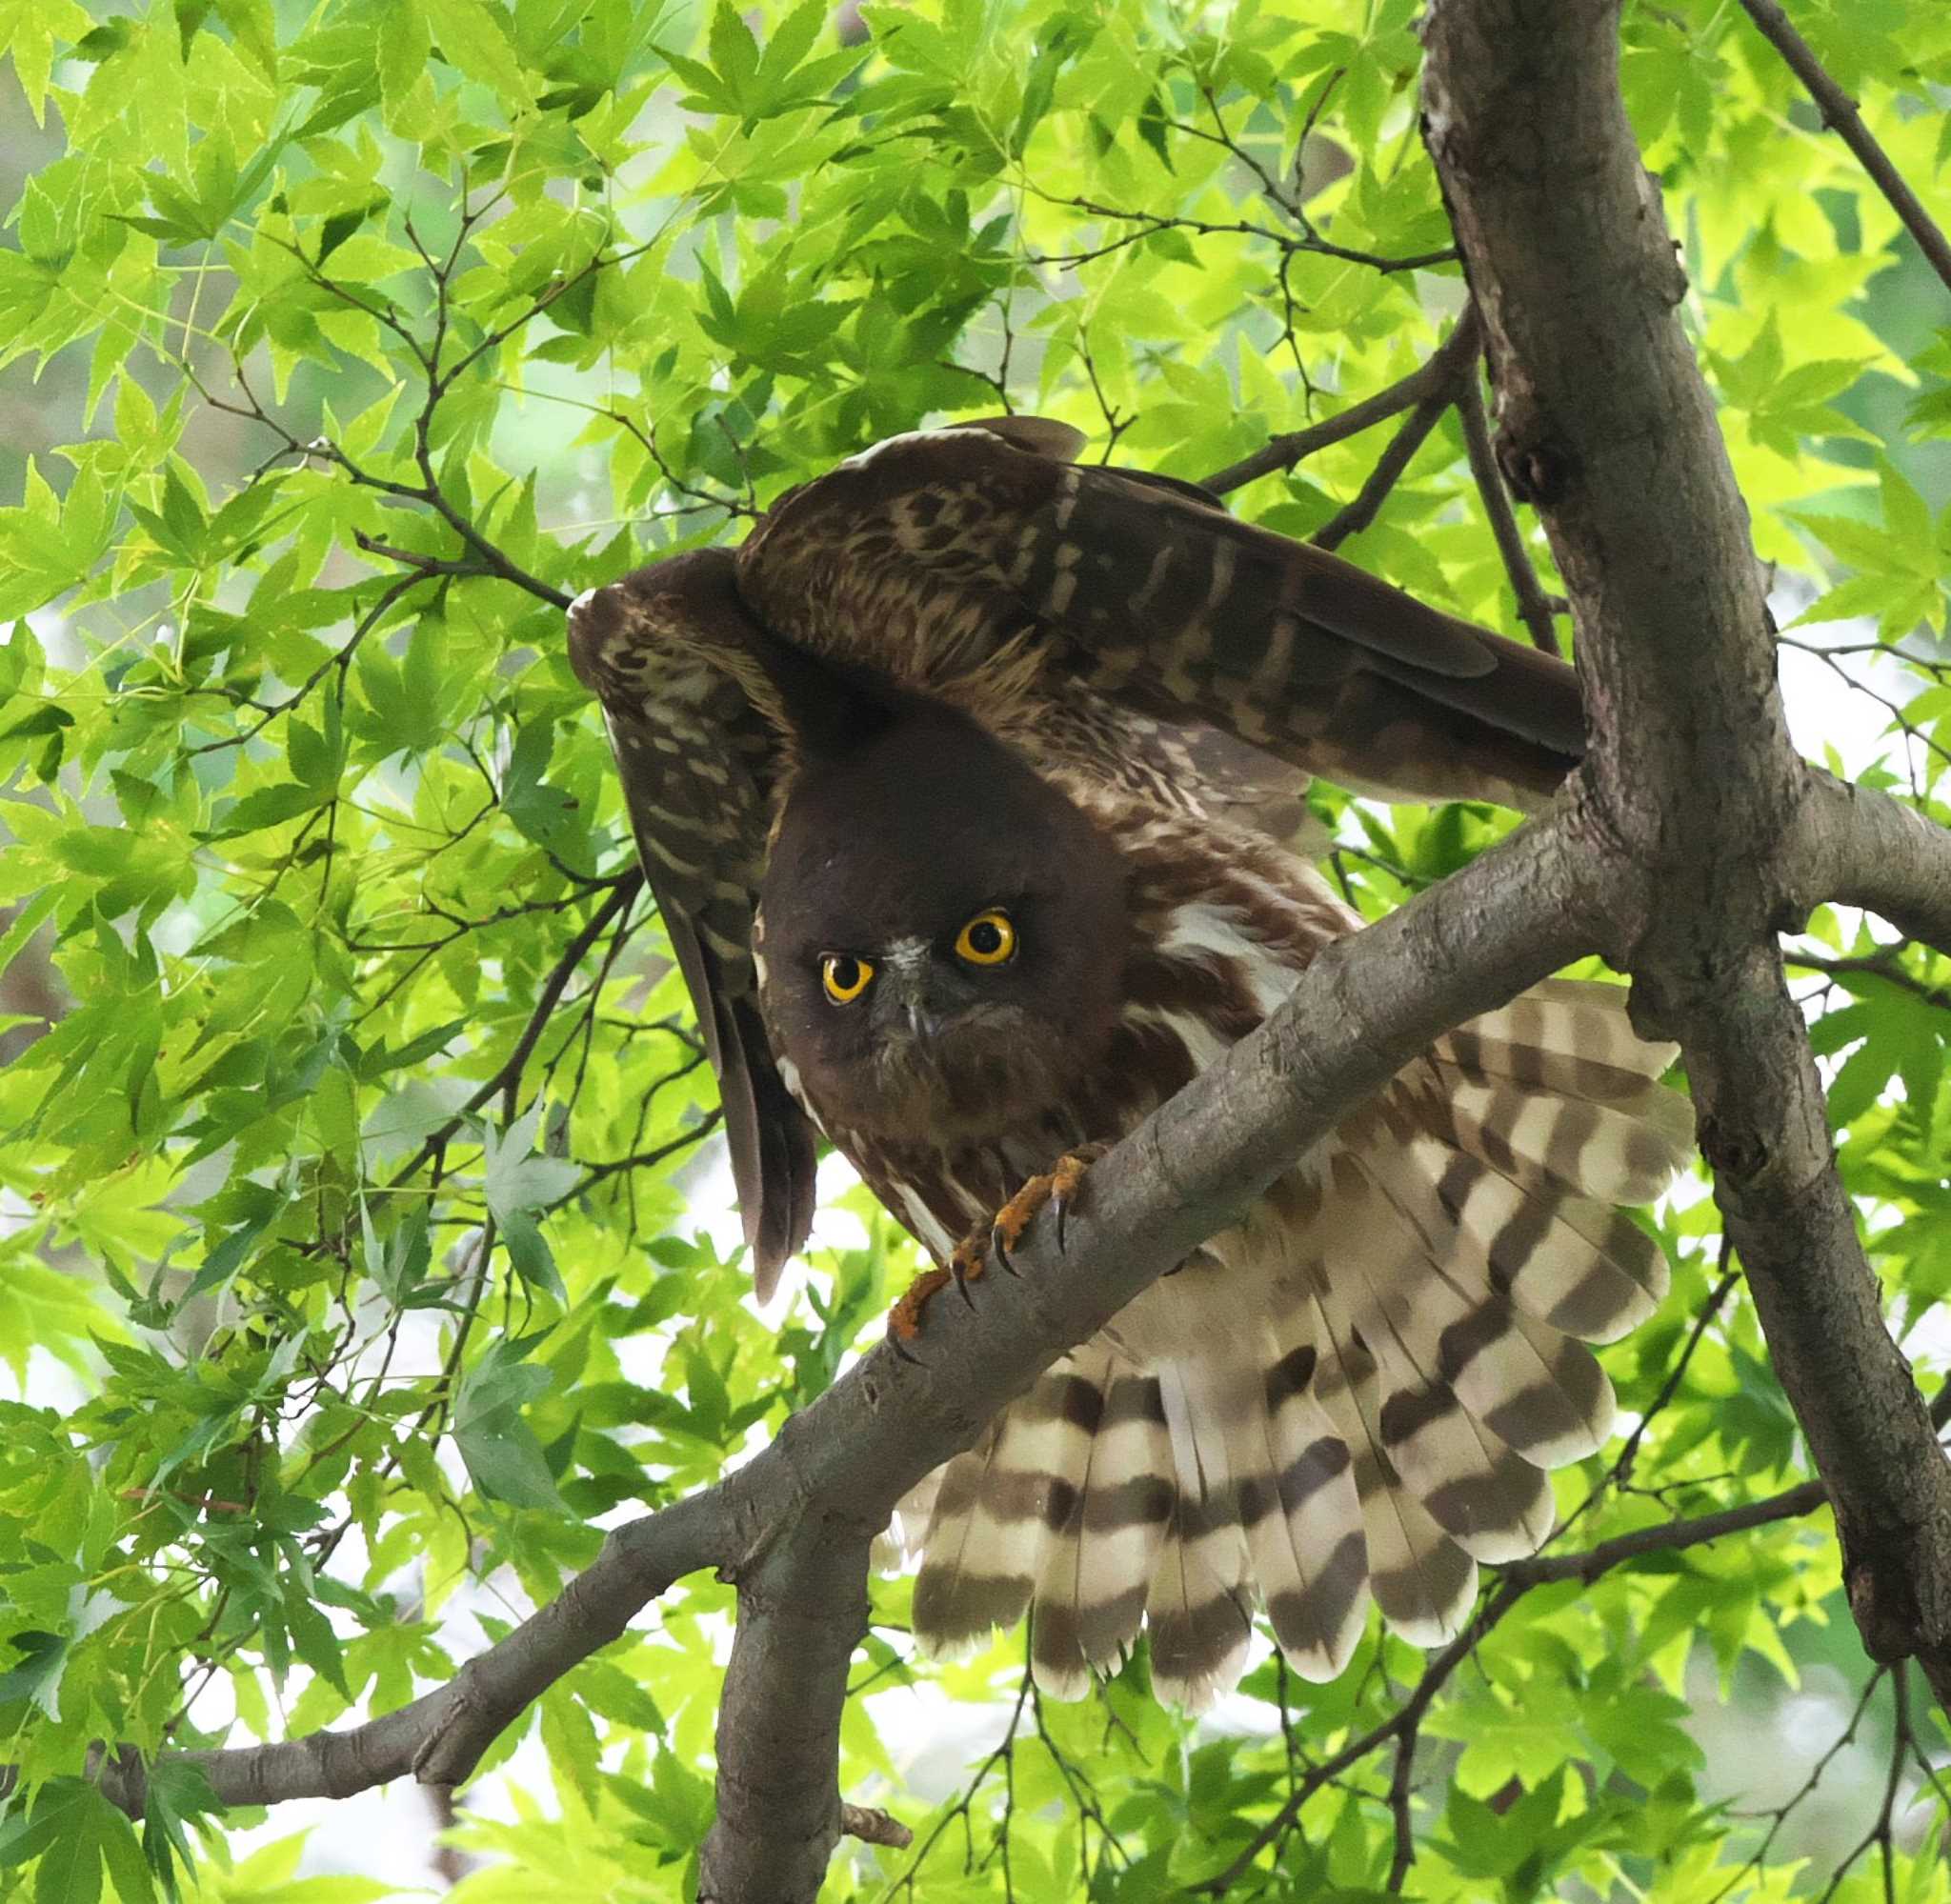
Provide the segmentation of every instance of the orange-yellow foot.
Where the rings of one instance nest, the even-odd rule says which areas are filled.
[[[918,1275],[890,1311],[887,1320],[887,1336],[897,1348],[903,1343],[914,1339],[920,1330],[922,1311],[929,1299],[951,1279],[948,1271],[938,1268],[932,1268]]]
[[[932,1269],[919,1275],[889,1313],[888,1334],[898,1343],[913,1340],[920,1332],[923,1310],[934,1295],[953,1280],[967,1300],[967,1284],[984,1274],[991,1249],[1003,1268],[1014,1272],[1008,1256],[1036,1216],[1048,1205],[1056,1210],[1057,1249],[1064,1248],[1066,1219],[1091,1165],[1110,1147],[1092,1143],[1060,1157],[1051,1172],[1032,1177],[998,1210],[990,1225],[974,1230],[955,1249],[945,1267]]]
[[[1047,1205],[1055,1211],[1058,1252],[1064,1249],[1067,1218],[1091,1166],[1110,1149],[1108,1145],[1092,1143],[1061,1156],[1049,1172],[1034,1176],[997,1212],[987,1237],[1003,1268],[1010,1269],[1009,1255],[1035,1218]]]

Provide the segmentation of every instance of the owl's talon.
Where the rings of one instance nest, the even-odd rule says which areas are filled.
[[[948,1268],[963,1296],[973,1309],[974,1303],[968,1293],[967,1284],[980,1277],[986,1272],[989,1235],[979,1229],[970,1233],[958,1245],[950,1257]]]
[[[1015,1273],[1007,1253],[1018,1243],[1039,1212],[1048,1204],[1055,1210],[1058,1252],[1063,1252],[1067,1218],[1090,1168],[1110,1147],[1102,1144],[1087,1144],[1060,1157],[1049,1172],[1032,1177],[997,1213],[991,1234],[992,1245],[1001,1262]]]
[[[922,1313],[927,1303],[950,1279],[950,1273],[940,1268],[932,1268],[917,1275],[889,1313],[886,1328],[887,1338],[906,1359],[914,1360],[913,1356],[906,1356],[901,1345],[914,1339],[920,1332]]]
[[[1050,1177],[1051,1187],[1050,1200],[1055,1210],[1056,1245],[1060,1254],[1065,1253],[1068,1218],[1088,1170],[1112,1148],[1101,1142],[1082,1146],[1059,1159]]]
[[[976,1307],[968,1285],[985,1273],[990,1254],[1009,1274],[1019,1275],[1010,1254],[1044,1206],[1055,1205],[1057,1245],[1063,1249],[1066,1218],[1091,1165],[1110,1147],[1092,1143],[1061,1156],[1050,1172],[1032,1177],[998,1210],[992,1224],[973,1231],[955,1249],[944,1266],[923,1272],[890,1311],[886,1334],[897,1349],[920,1333],[925,1307],[936,1293],[952,1282],[972,1311]]]

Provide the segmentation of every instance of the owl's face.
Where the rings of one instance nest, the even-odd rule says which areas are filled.
[[[946,710],[910,713],[837,761],[815,764],[798,780],[783,815],[760,894],[762,996],[766,1019],[807,1100],[825,1124],[890,1137],[982,1140],[1052,1106],[1100,1055],[1118,1007],[1127,934],[1122,871],[1116,852],[1089,819],[1003,745]]]

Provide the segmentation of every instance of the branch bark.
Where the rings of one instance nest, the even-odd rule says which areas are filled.
[[[1825,898],[1873,911],[1907,936],[1951,955],[1951,834],[1884,792],[1839,781],[1820,772],[1813,774],[1809,798],[1800,817],[1802,835],[1800,849],[1809,903]]]
[[[1500,382],[1498,459],[1519,493],[1538,503],[1574,605],[1594,741],[1582,776],[1620,876],[1606,886],[1608,956],[1634,974],[1637,1019],[1681,1043],[1719,1202],[1751,1286],[1777,1367],[1836,1508],[1853,1609],[1873,1658],[1919,1657],[1941,1700],[1951,1701],[1951,1476],[1903,1358],[1889,1335],[1830,1146],[1823,1098],[1800,1012],[1788,995],[1778,939],[1829,883],[1903,915],[1904,930],[1944,923],[1946,842],[1889,804],[1839,793],[1797,757],[1783,723],[1761,580],[1709,394],[1675,312],[1686,285],[1626,119],[1618,85],[1618,0],[1437,0],[1426,19],[1425,127]]]
[[[1516,596],[1517,606],[1534,645],[1545,653],[1563,658],[1554,621],[1552,607],[1531,561],[1495,451],[1487,413],[1478,380],[1474,374],[1461,382],[1456,401],[1469,463],[1490,528]]]
[[[265,1805],[297,1797],[342,1797],[410,1774],[422,1783],[452,1788],[465,1781],[494,1738],[564,1673],[620,1635],[639,1610],[685,1573],[712,1564],[729,1550],[748,1494],[762,1478],[747,1469],[729,1481],[610,1533],[596,1561],[568,1584],[562,1593],[493,1648],[465,1663],[453,1680],[420,1698],[358,1727],[251,1747],[174,1753],[171,1758],[200,1770],[219,1802],[227,1806]],[[128,1753],[104,1763],[99,1779],[105,1794],[133,1816],[145,1810],[147,1783],[141,1759]]]

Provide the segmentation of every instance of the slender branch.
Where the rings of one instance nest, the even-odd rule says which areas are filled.
[[[389,583],[369,610],[359,619],[346,642],[316,666],[285,700],[259,708],[260,718],[239,732],[190,748],[187,752],[194,756],[246,745],[274,719],[302,704],[332,669],[346,672],[366,637],[405,593],[427,578],[421,573],[409,573]]]
[[[644,884],[640,871],[622,874],[602,904],[567,945],[547,975],[523,1031],[509,1057],[479,1086],[454,1115],[432,1132],[392,1181],[392,1189],[407,1181],[445,1148],[470,1116],[486,1105],[497,1092],[506,1092],[509,1116],[513,1116],[521,1075],[573,973],[611,923],[634,900]]]
[[[1311,538],[1316,546],[1331,551],[1370,525],[1418,449],[1473,374],[1482,338],[1473,307],[1466,307],[1448,337],[1430,362],[1433,368],[1439,367],[1439,374],[1404,419],[1356,496]]]
[[[722,1119],[722,1111],[714,1109],[701,1117],[698,1122],[664,1143],[628,1156],[605,1161],[590,1167],[575,1187],[561,1197],[544,1207],[545,1214],[580,1198],[598,1183],[617,1173],[652,1168],[701,1141],[717,1128]],[[696,1068],[697,1060],[685,1068],[686,1072]]]
[[[1873,1846],[1879,1849],[1881,1868],[1881,1889],[1887,1904],[1895,1904],[1895,1821],[1897,1803],[1911,1736],[1906,1668],[1901,1661],[1890,1670],[1893,1694],[1893,1736],[1881,1800],[1876,1817],[1860,1841],[1840,1861],[1816,1904],[1826,1904],[1837,1895],[1849,1871]]]
[[[465,1780],[498,1734],[565,1672],[619,1636],[634,1614],[682,1575],[709,1565],[730,1545],[741,1504],[740,1475],[730,1482],[611,1533],[597,1560],[568,1583],[561,1594],[493,1647],[464,1664],[453,1679],[432,1693],[360,1726],[255,1746],[168,1754],[197,1769],[225,1806],[263,1805],[299,1797],[342,1797],[410,1774],[424,1784],[452,1787]],[[140,1815],[146,1804],[147,1778],[139,1758],[119,1757],[104,1765],[103,1791],[131,1814]]]
[[[1294,467],[1319,451],[1359,433],[1405,411],[1414,409],[1455,382],[1456,367],[1448,352],[1457,340],[1456,330],[1418,370],[1323,422],[1275,437],[1257,452],[1201,479],[1201,486],[1222,495],[1264,475]]]
[[[1766,1834],[1746,1861],[1708,1901],[1715,1904],[1738,1889],[1750,1872],[1760,1870],[1790,1814],[1818,1788],[1830,1766],[1846,1748],[1853,1744],[1886,1669],[1878,1668],[1867,1677],[1846,1725],[1814,1763],[1800,1788],[1782,1804],[1770,1810],[1772,1821]]]
[[[496,572],[479,561],[460,561],[435,557],[395,546],[360,531],[354,531],[354,543],[362,551],[378,555],[405,566],[423,575],[467,578],[492,575]]]
[[[1392,1818],[1393,1853],[1385,1887],[1388,1892],[1399,1894],[1416,1857],[1411,1800],[1413,1773],[1419,1734],[1419,1725],[1413,1722],[1399,1730],[1396,1741],[1396,1755],[1387,1799]]]
[[[1758,30],[1782,56],[1820,109],[1824,126],[1841,137],[1906,227],[1941,280],[1951,288],[1951,245],[1864,123],[1856,104],[1824,68],[1776,0],[1740,0],[1740,5]]]
[[[1793,970],[1807,971],[1832,977],[1873,976],[1938,1009],[1951,1011],[1951,990],[1931,985],[1897,962],[1901,946],[1891,946],[1876,955],[1836,956],[1801,951],[1791,952],[1786,961]]]
[[[1461,422],[1469,463],[1489,524],[1516,596],[1519,612],[1537,649],[1560,657],[1563,651],[1556,630],[1551,603],[1541,585],[1525,545],[1503,477],[1497,464],[1483,395],[1475,374],[1459,379],[1455,402]]]
[[[1737,1533],[1810,1513],[1826,1504],[1827,1495],[1820,1480],[1812,1480],[1767,1498],[1687,1519],[1680,1519],[1635,1530],[1573,1553],[1538,1555],[1501,1567],[1498,1577],[1521,1588],[1574,1578],[1588,1584],[1619,1564],[1643,1555],[1704,1544]]]

